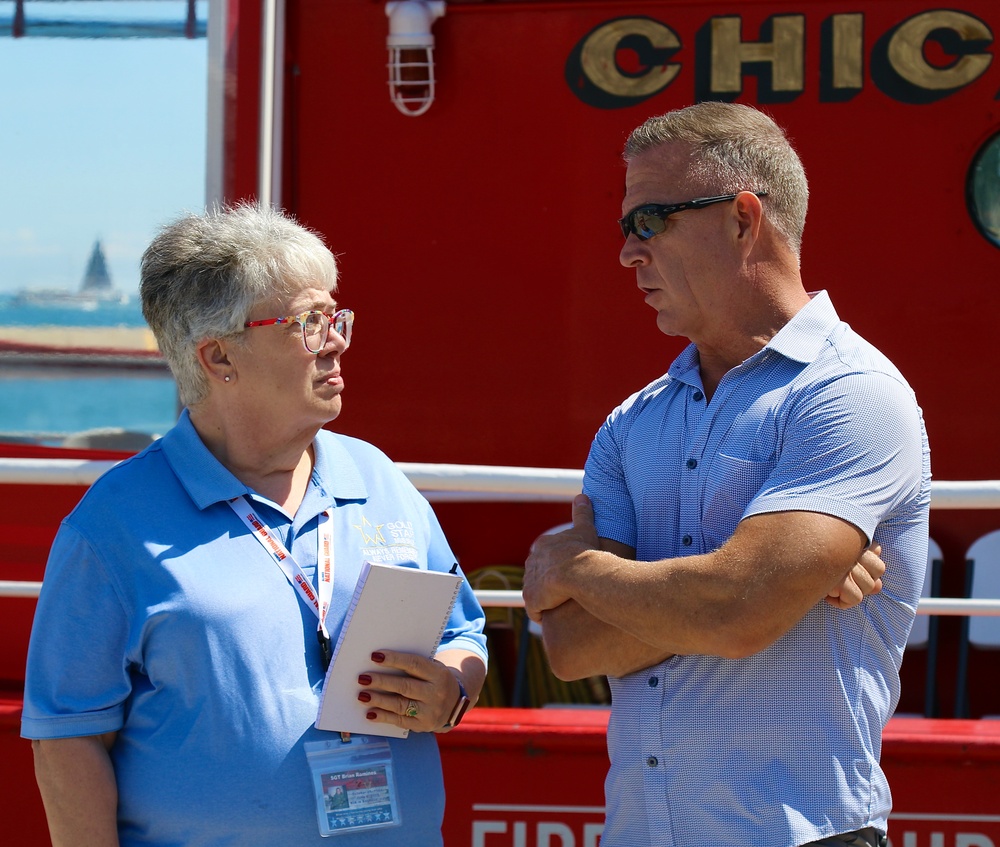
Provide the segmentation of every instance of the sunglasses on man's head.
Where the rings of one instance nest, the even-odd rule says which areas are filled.
[[[618,221],[623,235],[627,239],[630,233],[635,235],[641,240],[646,240],[663,232],[666,228],[666,221],[670,215],[686,210],[703,208],[713,204],[734,200],[739,194],[727,194],[715,196],[697,198],[677,204],[646,204],[635,208]],[[768,192],[750,192],[759,197],[766,197]]]

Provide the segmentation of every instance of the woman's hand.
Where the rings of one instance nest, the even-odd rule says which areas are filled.
[[[386,650],[372,653],[372,661],[384,668],[402,673],[369,673],[360,675],[358,682],[362,688],[357,699],[369,706],[365,717],[375,723],[386,723],[418,732],[431,732],[442,729],[449,718],[460,696],[457,672],[437,659],[428,659],[415,654]]]

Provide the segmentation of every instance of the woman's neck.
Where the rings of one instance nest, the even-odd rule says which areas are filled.
[[[271,435],[258,429],[253,431],[238,421],[213,415],[205,410],[189,409],[191,422],[203,442],[216,459],[239,480],[255,491],[280,506],[290,515],[294,515],[304,497],[312,471],[314,456],[312,442],[318,429],[295,434]]]

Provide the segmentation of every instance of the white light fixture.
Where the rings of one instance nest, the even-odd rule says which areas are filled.
[[[387,38],[390,99],[400,112],[409,116],[418,116],[426,112],[434,101],[435,92],[434,61],[433,57],[434,37],[430,32],[434,21],[445,15],[445,0],[392,0],[386,4],[386,14],[389,19],[389,34]]]

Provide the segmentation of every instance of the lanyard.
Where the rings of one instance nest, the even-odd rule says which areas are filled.
[[[318,619],[317,637],[323,654],[324,668],[328,665],[331,653],[331,641],[325,621],[332,600],[334,563],[332,514],[329,509],[322,511],[319,520],[317,547],[317,590],[313,589],[308,578],[285,545],[253,510],[250,504],[243,495],[228,501],[230,506],[285,575],[305,605],[313,610]]]

